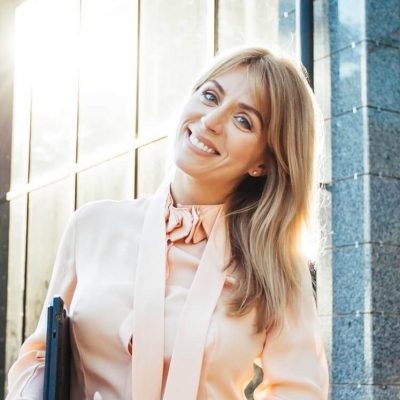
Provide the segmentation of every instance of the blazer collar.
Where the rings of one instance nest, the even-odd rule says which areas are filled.
[[[150,199],[145,217],[139,249],[135,283],[134,302],[132,368],[132,399],[160,400],[162,395],[162,379],[164,359],[164,311],[166,260],[166,235],[164,214],[169,188],[164,186]],[[207,333],[211,318],[221,293],[226,275],[223,269],[229,259],[230,251],[227,239],[223,208],[221,207],[212,229],[182,312],[176,335],[175,343],[163,396],[163,400],[175,400],[184,393],[186,399],[196,400]]]

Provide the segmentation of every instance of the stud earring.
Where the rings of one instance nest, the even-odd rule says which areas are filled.
[[[252,173],[252,175],[257,175],[258,173],[258,171],[257,170],[253,170]]]

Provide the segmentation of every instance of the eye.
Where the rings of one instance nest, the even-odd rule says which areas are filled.
[[[244,129],[248,130],[251,130],[252,126],[249,120],[243,116],[238,116],[234,118],[236,119],[236,120]]]
[[[218,100],[215,94],[212,92],[208,90],[201,92],[201,98],[208,102],[211,102],[216,104]]]

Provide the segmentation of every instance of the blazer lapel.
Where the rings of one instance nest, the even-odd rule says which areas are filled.
[[[225,220],[222,207],[210,235],[184,307],[177,330],[174,348],[171,360],[163,400],[175,400],[183,397],[189,400],[197,399],[197,394],[207,333],[211,318],[222,290],[225,279],[224,265],[227,263],[230,253],[226,237]]]
[[[165,286],[166,250],[165,209],[167,190],[161,188],[150,200],[146,213],[139,247],[134,292],[133,340],[132,357],[132,400],[160,400],[161,392],[164,356],[164,308]]]

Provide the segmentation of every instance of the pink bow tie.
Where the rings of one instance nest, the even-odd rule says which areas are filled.
[[[171,197],[169,197],[166,206],[165,212],[166,230],[167,238],[171,242],[175,242],[184,239],[184,243],[193,243],[195,244],[203,240],[208,237],[206,230],[204,228],[202,221],[202,216],[197,207],[193,206],[186,208],[180,208],[174,207]]]

